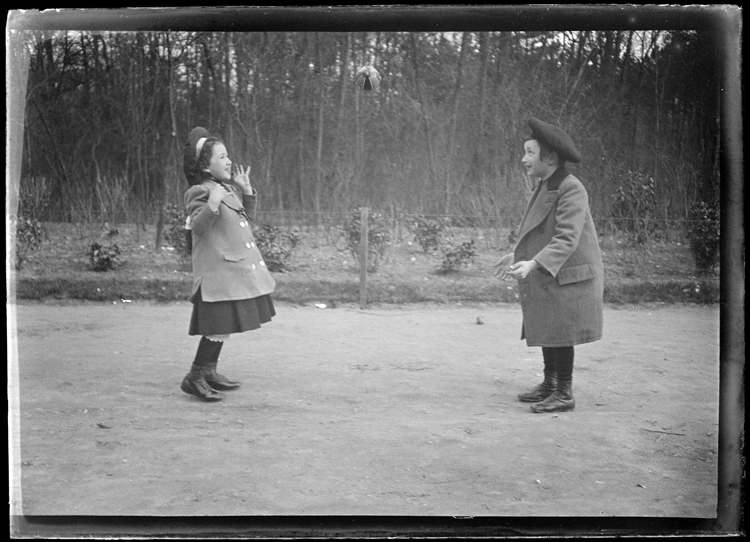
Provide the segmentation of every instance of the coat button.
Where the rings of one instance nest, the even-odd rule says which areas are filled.
[[[256,269],[256,265],[254,264],[252,264],[252,268],[255,269]]]
[[[253,247],[255,247],[255,243],[253,242],[249,244]]]
[[[249,248],[251,248],[251,244],[250,243],[246,243],[246,247]]]
[[[261,266],[265,266],[265,265],[264,261],[261,261],[259,262]]]
[[[240,226],[244,228],[245,226],[246,228],[246,222],[242,221],[239,224]]]

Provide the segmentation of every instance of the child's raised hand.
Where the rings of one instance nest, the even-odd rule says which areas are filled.
[[[230,193],[222,184],[218,183],[213,183],[213,186],[209,190],[209,194],[208,203],[210,207],[215,211],[221,203],[225,197],[227,197]]]
[[[249,165],[245,170],[242,165],[236,165],[235,168],[234,180],[236,184],[240,187],[245,194],[252,194],[252,187],[249,178],[249,176],[251,169]]]

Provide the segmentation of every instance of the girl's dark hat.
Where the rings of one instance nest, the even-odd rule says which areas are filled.
[[[193,184],[193,177],[195,176],[196,154],[197,144],[201,139],[211,137],[210,133],[203,127],[195,127],[190,133],[184,147],[184,158],[183,169],[188,183]]]
[[[561,159],[575,163],[581,162],[581,156],[568,134],[560,128],[532,117],[528,122],[534,138],[545,143],[553,150],[557,152]]]

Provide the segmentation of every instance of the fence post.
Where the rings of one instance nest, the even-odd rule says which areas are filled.
[[[366,308],[367,296],[367,286],[368,254],[368,233],[369,211],[367,207],[362,207],[360,210],[360,309]]]

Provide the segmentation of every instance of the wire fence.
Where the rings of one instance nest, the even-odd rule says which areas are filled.
[[[253,228],[259,247],[269,265],[278,263],[281,272],[303,269],[329,273],[331,265],[351,269],[353,259],[361,271],[366,257],[369,268],[373,257],[374,269],[382,267],[390,273],[401,273],[407,267],[413,271],[415,265],[428,265],[432,271],[464,269],[464,262],[475,263],[480,267],[469,266],[470,274],[483,273],[475,269],[485,269],[488,261],[511,250],[515,244],[519,217],[503,217],[474,214],[431,214],[384,212],[360,208],[345,212],[297,212],[272,210],[258,212]],[[55,249],[44,251],[49,258],[64,259],[72,254],[78,261],[85,257],[87,249],[97,243],[110,244],[114,242],[122,249],[122,262],[132,257],[134,262],[141,262],[145,254],[150,253],[148,265],[154,265],[154,253],[178,258],[182,270],[189,270],[190,256],[185,244],[185,210],[176,207],[169,212],[145,211],[139,214],[125,213],[90,213],[85,221],[56,220],[49,214],[44,221],[37,219],[38,233],[24,220],[26,231],[15,236],[16,253],[28,254],[34,242],[46,239]],[[625,217],[595,218],[609,281],[643,276],[643,269],[648,269],[648,276],[655,279],[695,280],[697,276],[715,275],[718,268],[718,239],[708,239],[703,250],[689,234],[697,220]],[[378,234],[369,251],[367,227],[361,228],[365,223]],[[439,230],[430,229],[425,236],[424,221],[439,221]],[[366,280],[360,279],[361,288],[366,290]],[[432,242],[431,249],[427,251],[425,240]],[[367,300],[367,291],[359,297]]]
[[[520,215],[508,216],[469,214],[402,212],[370,209],[389,230],[391,239],[395,242],[403,242],[414,238],[413,224],[415,218],[439,222],[446,231],[481,239],[488,248],[513,244],[516,229],[521,219]],[[175,214],[184,215],[184,209],[176,207],[171,213],[163,213],[157,210],[147,210],[112,212],[98,212],[90,210],[85,213],[62,213],[46,212],[35,218],[44,224],[46,228],[54,230],[57,224],[74,224],[79,231],[94,232],[101,229],[133,227],[146,236],[175,227],[175,223],[169,221]],[[689,229],[698,223],[707,221],[642,217],[593,217],[600,236],[620,237],[634,245],[645,246],[653,242],[672,243],[687,243]],[[305,211],[259,210],[256,216],[255,226],[269,225],[287,231],[294,231],[327,244],[339,244],[347,222],[359,209],[347,211]]]
[[[137,225],[143,232],[152,227],[159,231],[186,212],[180,198],[173,200],[162,210],[157,202],[144,205],[134,202],[120,183],[103,183],[97,190],[97,198],[71,195],[69,205],[50,201],[46,179],[27,179],[21,190],[18,214],[51,225],[58,223],[78,224],[81,229],[85,227]],[[430,212],[422,208],[399,208],[398,204],[391,204],[382,209],[364,204],[384,222],[391,231],[391,238],[401,240],[407,236],[416,216],[422,220],[437,221],[443,226],[462,230],[487,239],[505,239],[512,236],[521,220],[522,207],[502,205],[490,202],[468,202],[466,208],[443,213]],[[623,235],[640,246],[652,241],[683,242],[690,230],[699,226],[713,227],[706,221],[687,220],[684,214],[664,208],[652,208],[641,216],[593,215],[599,235]],[[347,219],[358,213],[360,207],[349,208],[343,203],[323,211],[270,208],[259,207],[255,224],[267,224],[278,228],[303,230],[312,235],[321,235],[327,239],[337,238]]]
[[[85,211],[47,211],[26,216],[44,222],[52,223],[59,222],[63,223],[120,224],[156,225],[162,215],[161,211],[152,209],[105,212],[90,209]],[[417,216],[428,219],[443,220],[454,225],[485,227],[512,227],[520,221],[521,214],[507,215],[444,213],[425,213],[418,210],[410,212],[377,209],[370,206],[371,211],[385,217],[392,223],[407,221],[412,217]],[[256,222],[265,222],[281,226],[319,226],[343,221],[360,208],[356,208],[346,211],[308,211],[258,210]],[[636,217],[612,217],[594,216],[594,221],[599,229],[606,229],[610,228],[621,229],[631,224],[642,224],[659,229],[684,229],[687,224],[706,221],[681,218]]]

